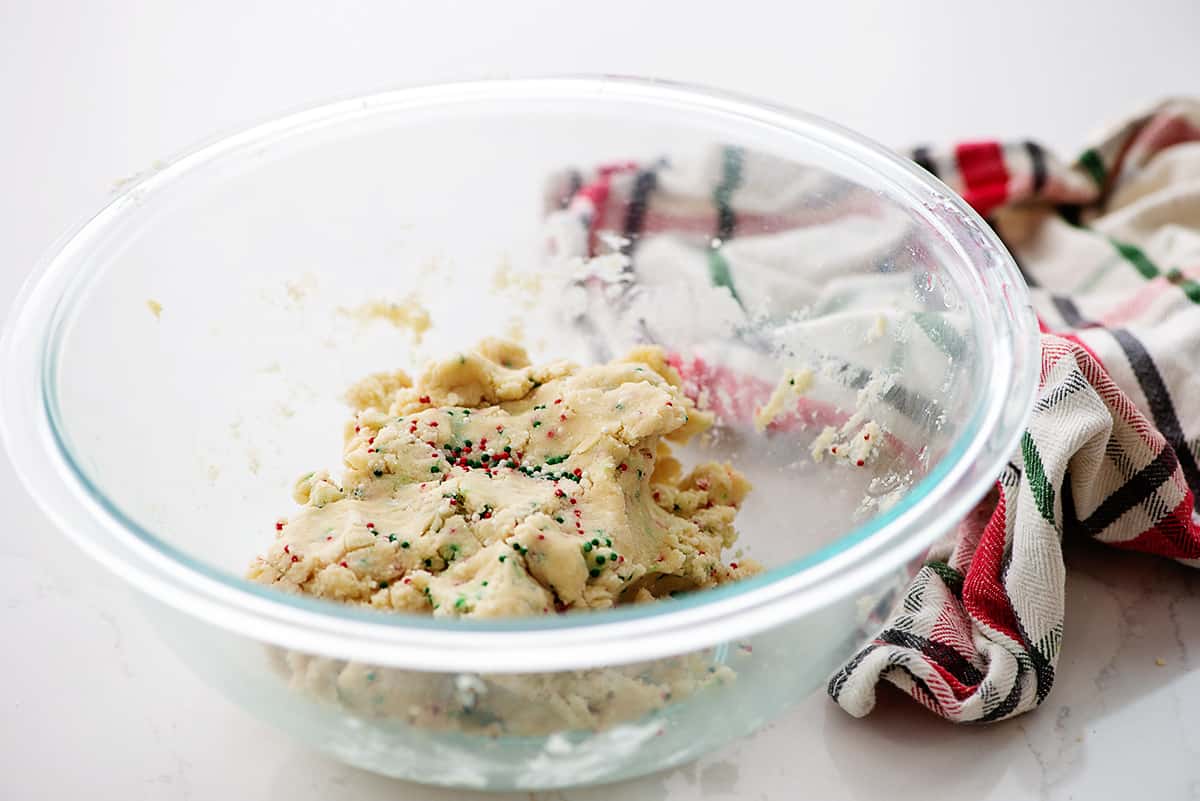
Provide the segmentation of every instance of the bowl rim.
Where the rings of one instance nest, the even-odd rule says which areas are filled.
[[[411,669],[510,672],[558,670],[634,662],[693,651],[745,637],[810,613],[901,567],[957,523],[991,487],[1015,447],[1032,411],[1038,372],[1036,317],[1021,272],[998,238],[972,209],[936,178],[869,139],[816,116],[738,94],[655,79],[608,76],[563,76],[454,82],[390,90],[316,106],[262,123],[191,149],[130,186],[95,215],[52,247],[18,293],[0,337],[0,365],[11,379],[0,390],[0,432],[23,484],[48,516],[80,546],[140,591],[216,626],[281,647]],[[726,116],[741,124],[773,126],[832,148],[867,167],[928,209],[930,225],[947,218],[963,230],[958,234],[939,226],[949,243],[967,245],[987,260],[962,256],[991,306],[982,310],[998,330],[984,331],[991,348],[990,385],[938,464],[888,511],[862,523],[823,548],[745,580],[658,604],[559,616],[477,621],[378,612],[279,592],[194,560],[133,521],[86,477],[64,436],[54,391],[58,350],[75,297],[87,277],[85,256],[91,242],[119,222],[130,206],[147,203],[177,180],[225,156],[374,113],[485,100],[567,98],[597,102],[608,100],[675,106],[695,113]]]

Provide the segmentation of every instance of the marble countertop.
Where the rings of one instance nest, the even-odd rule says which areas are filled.
[[[202,4],[0,3],[0,91],[7,108],[0,134],[6,190],[0,193],[0,308],[5,308],[39,253],[68,227],[103,204],[115,182],[203,138],[297,106],[388,86],[469,76],[594,71],[661,76],[731,88],[803,107],[895,144],[973,136],[1031,136],[1068,153],[1089,129],[1158,96],[1194,91],[1200,68],[1200,5],[1186,0],[1153,0],[1131,7],[1119,0],[991,7],[937,0],[913,6],[877,0],[810,6],[748,2],[738,7],[744,21],[694,13],[695,4],[614,0],[602,8],[540,0],[493,4],[345,3],[326,18],[291,3],[218,0]],[[609,787],[489,798],[553,801],[728,799],[1080,799],[1113,798],[1200,799],[1200,571],[1091,545],[1069,547],[1066,629],[1056,685],[1042,709],[1016,720],[984,727],[952,727],[889,691],[869,719],[852,720],[820,694],[808,699],[755,736],[680,769]],[[242,712],[197,679],[157,638],[119,581],[73,549],[26,497],[6,461],[1,460],[0,627],[8,639],[0,665],[0,798],[7,799],[360,799],[468,799],[472,795],[381,779],[310,752]],[[584,47],[581,32],[596,42],[621,42],[621,47]],[[1170,72],[1159,64],[1163,52],[1174,54]]]

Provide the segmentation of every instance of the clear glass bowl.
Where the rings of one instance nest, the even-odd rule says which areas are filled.
[[[262,718],[354,765],[393,776],[446,785],[536,789],[615,780],[674,765],[748,733],[819,687],[878,624],[930,545],[984,495],[1017,441],[1032,404],[1037,370],[1036,322],[1016,266],[984,223],[935,179],[863,138],[808,116],[737,97],[646,80],[575,78],[467,83],[389,92],[300,112],[201,147],[142,179],[54,249],[20,294],[3,336],[2,424],[11,457],[33,496],[72,540],[139,590],[163,635],[198,672]],[[718,428],[686,456],[728,459],[756,484],[739,517],[740,546],[770,569],[744,582],[659,603],[594,613],[484,622],[387,615],[274,592],[241,578],[250,560],[271,542],[274,520],[292,509],[287,487],[302,471],[338,465],[343,389],[367,372],[401,367],[516,330],[536,359],[596,360],[636,341],[656,341],[678,358],[693,390],[721,412]],[[826,423],[840,424],[857,411],[881,424],[889,439],[864,466],[808,454]],[[814,388],[764,432],[749,420],[786,369],[812,368]],[[354,312],[372,301],[424,305],[433,323],[419,346],[411,331]],[[609,197],[561,211],[564,185],[584,183],[601,164],[615,164]],[[656,163],[659,181],[648,204],[630,212],[629,189]],[[613,263],[634,278],[634,290],[611,277]],[[587,263],[568,257],[627,253]],[[631,214],[644,214],[631,244]]]

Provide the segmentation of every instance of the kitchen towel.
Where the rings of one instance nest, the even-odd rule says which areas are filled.
[[[1072,163],[1064,163],[1033,142],[968,142],[946,149],[918,148],[906,154],[957,192],[984,217],[1010,249],[1031,289],[1042,333],[1040,387],[1032,419],[994,489],[945,543],[934,547],[878,634],[833,675],[829,695],[851,715],[864,716],[874,707],[877,684],[885,679],[937,714],[956,722],[986,722],[1008,718],[1036,707],[1050,693],[1064,636],[1063,537],[1089,537],[1121,550],[1144,551],[1200,567],[1200,518],[1194,504],[1200,488],[1200,101],[1170,100],[1137,114],[1102,135]],[[617,164],[558,176],[547,192],[556,250],[591,256],[638,242],[633,267],[673,262],[699,252],[713,284],[734,299],[755,287],[739,284],[736,261],[705,245],[751,237],[752,219],[775,203],[774,225],[797,211],[805,186],[770,181],[771,166],[736,148],[723,148],[698,168],[683,169],[666,161]],[[699,248],[665,251],[646,244],[680,239],[704,242]],[[887,225],[877,221],[869,235],[886,243]],[[768,197],[746,197],[765,184]],[[630,269],[622,281],[636,282],[638,269]],[[762,292],[789,291],[785,281]],[[745,417],[752,408],[724,410]]]

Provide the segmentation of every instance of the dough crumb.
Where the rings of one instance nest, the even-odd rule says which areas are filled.
[[[754,415],[754,424],[757,431],[762,432],[783,413],[792,411],[796,400],[805,394],[813,385],[815,376],[812,370],[806,368],[798,370],[787,369],[765,405],[758,409]]]
[[[364,322],[377,321],[386,322],[399,329],[407,329],[412,333],[414,344],[421,344],[425,334],[431,326],[431,319],[427,310],[412,296],[399,303],[380,301],[372,301],[351,309],[341,309],[342,313]]]
[[[882,313],[876,316],[872,325],[867,331],[864,338],[866,343],[870,344],[876,342],[884,336],[887,330],[887,319]]]

